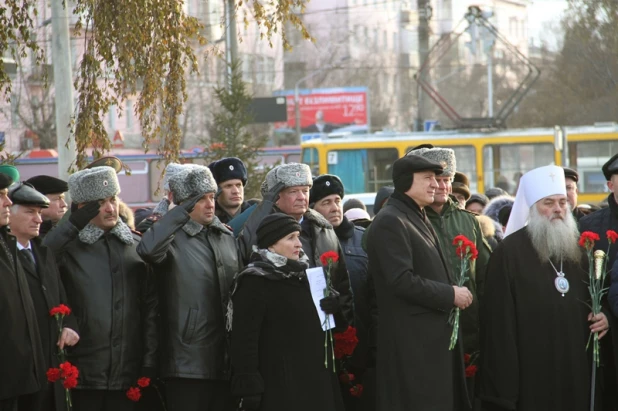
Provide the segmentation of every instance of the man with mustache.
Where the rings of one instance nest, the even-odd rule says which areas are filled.
[[[126,391],[141,376],[153,377],[155,373],[157,344],[157,297],[154,280],[148,267],[135,251],[140,238],[118,216],[118,198],[120,188],[116,172],[112,167],[102,166],[76,172],[68,178],[69,192],[73,203],[71,215],[45,236],[44,243],[55,255],[68,298],[68,304],[80,327],[80,342],[69,351],[69,357],[79,370],[78,386],[73,391],[73,407],[75,411],[133,411],[135,403],[127,398]]]
[[[587,288],[587,262],[583,248],[578,246],[579,233],[567,199],[563,168],[556,166],[546,166],[529,171],[521,179],[506,231],[506,237],[493,253],[488,266],[484,300],[481,309],[481,399],[485,410],[540,410],[551,411],[588,409],[590,398],[590,363],[586,345],[591,332],[599,332],[600,339],[607,333],[608,321],[604,313],[593,316],[587,304],[590,300]]]
[[[233,157],[227,157],[214,162],[209,165],[211,171],[218,187],[216,198],[215,213],[221,222],[225,224],[249,208],[250,204],[244,201],[244,188],[247,183],[247,171],[245,165],[240,159]]]
[[[166,393],[167,411],[225,411],[230,409],[231,402],[225,314],[230,295],[230,289],[235,274],[240,268],[235,240],[231,232],[215,215],[215,196],[217,185],[209,169],[203,166],[194,165],[182,169],[169,179],[169,187],[175,207],[167,212],[146,231],[138,248],[139,256],[153,265],[159,282],[161,305],[161,358],[160,376],[163,380]]]

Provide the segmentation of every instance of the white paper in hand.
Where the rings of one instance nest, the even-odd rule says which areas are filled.
[[[316,308],[322,327],[324,331],[335,327],[335,323],[333,315],[331,314],[327,316],[325,312],[320,308],[320,300],[324,298],[324,291],[327,287],[325,275],[322,267],[316,267],[305,270],[306,272],[314,304]]]

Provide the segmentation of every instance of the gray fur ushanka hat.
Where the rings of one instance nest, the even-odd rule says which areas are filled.
[[[456,168],[456,159],[455,155],[454,150],[447,148],[441,148],[437,147],[433,148],[427,148],[423,147],[423,148],[416,149],[409,152],[405,155],[419,155],[428,159],[435,161],[439,163],[443,166],[444,170],[440,176],[446,176],[455,177]]]
[[[196,196],[200,194],[213,193],[217,191],[217,185],[211,171],[205,166],[193,165],[190,167],[185,167],[169,179],[169,186],[173,196],[173,200],[175,204],[179,204],[188,199]]]
[[[72,174],[68,179],[68,183],[71,200],[75,203],[82,203],[100,200],[119,194],[121,190],[115,169],[107,166],[101,166],[89,169],[85,169]]]
[[[300,163],[286,163],[278,166],[269,171],[266,176],[265,180],[262,185],[261,189],[263,194],[271,189],[278,183],[283,183],[285,187],[302,186],[306,186],[313,187],[313,181],[310,168],[308,165]]]

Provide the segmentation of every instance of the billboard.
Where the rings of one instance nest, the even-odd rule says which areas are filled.
[[[364,87],[344,87],[340,88],[304,89],[299,89],[300,125],[302,134],[312,134],[329,133],[346,126],[362,126],[368,124],[368,89]],[[274,96],[285,96],[287,100],[287,122],[276,123],[275,128],[287,128],[295,131],[296,124],[295,101],[294,90],[283,90],[274,92]]]

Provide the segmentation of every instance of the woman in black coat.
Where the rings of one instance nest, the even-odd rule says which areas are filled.
[[[317,411],[335,411],[344,410],[338,382],[330,361],[325,368],[325,333],[322,329],[311,294],[305,271],[308,267],[301,249],[300,235],[301,227],[295,219],[285,214],[276,213],[268,216],[261,223],[257,231],[259,250],[253,254],[249,265],[237,275],[233,293],[231,313],[233,314],[231,344],[232,374],[232,395],[241,398],[241,408],[250,411]],[[321,308],[328,313],[337,314],[339,310],[338,297],[331,296],[321,300]]]

